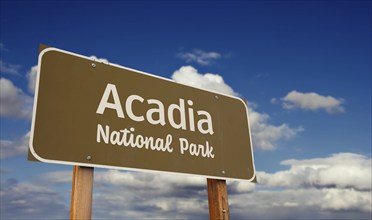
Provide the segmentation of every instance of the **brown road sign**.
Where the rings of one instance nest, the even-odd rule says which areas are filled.
[[[30,144],[30,151],[37,160],[50,163],[135,170],[146,170],[198,175],[211,178],[224,179],[241,179],[253,181],[255,176],[247,106],[242,99],[179,84],[167,79],[117,65],[103,62],[87,57],[54,48],[46,48],[40,52]]]

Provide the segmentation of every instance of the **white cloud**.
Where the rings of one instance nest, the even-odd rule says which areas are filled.
[[[323,201],[321,207],[323,209],[339,211],[340,210],[358,210],[366,212],[372,212],[371,203],[371,192],[357,191],[353,189],[329,189],[325,191],[324,189],[325,193],[323,197]]]
[[[119,185],[125,187],[125,186],[130,187],[139,187],[139,188],[147,186],[148,182],[152,182],[150,187],[159,188],[164,188],[164,190],[169,190],[174,186],[181,187],[188,186],[199,187],[205,185],[205,179],[200,177],[193,177],[181,175],[167,174],[158,175],[156,174],[151,174],[143,172],[122,172],[118,170],[108,170],[110,171],[99,173],[101,174],[96,175],[95,180],[102,183],[109,183],[113,185]]]
[[[14,75],[20,75],[19,73],[19,69],[22,67],[19,65],[17,65],[6,63],[1,60],[0,61],[0,72],[5,73],[6,73]]]
[[[231,219],[296,219],[300,216],[305,219],[370,219],[371,207],[371,158],[361,155],[349,153],[339,153],[323,158],[315,158],[303,160],[284,160],[282,164],[291,166],[286,170],[269,174],[258,171],[258,184],[241,181],[228,181],[229,202]],[[205,178],[196,177],[173,174],[165,174],[142,172],[130,172],[114,170],[107,170],[97,169],[94,175],[93,218],[104,219],[116,218],[149,219],[208,219],[208,204],[207,183]],[[70,190],[72,170],[42,174],[40,183],[46,186],[64,184]],[[38,204],[33,203],[32,198],[20,196],[25,191],[34,191],[43,193],[41,184],[40,187],[32,190],[25,188],[18,191],[12,190],[12,201],[16,204],[28,204],[27,208],[42,211]],[[337,176],[333,171],[346,164],[344,173],[354,173],[358,169],[362,170],[363,174],[343,175],[343,182],[339,182],[339,178],[328,179],[330,175]],[[14,207],[9,205],[4,209],[7,214]],[[307,172],[313,168],[317,174],[314,183],[314,174]],[[68,197],[63,203],[68,205],[70,191],[65,193]],[[25,213],[24,207],[16,207],[20,209],[18,213]],[[319,173],[328,172],[325,176]],[[68,216],[68,210],[64,212]],[[49,207],[46,203],[44,208]],[[51,202],[51,206],[56,204]]]
[[[1,205],[0,219],[67,219],[69,215],[69,203],[64,198],[65,195],[71,195],[66,193],[56,191],[48,186],[41,183],[27,182],[20,182],[15,179],[10,179],[1,182],[0,195],[1,200],[0,207]]]
[[[93,55],[89,57],[91,58],[91,59],[102,62],[107,64],[108,63],[110,62],[106,59],[104,58],[99,58]]]
[[[209,73],[203,74],[199,73],[194,67],[190,66],[182,66],[180,69],[175,71],[172,76],[172,79],[179,83],[195,87],[206,89],[217,92],[229,95],[237,96],[238,94],[234,92],[232,88],[224,82],[223,78],[220,75],[216,74]]]
[[[256,184],[251,182],[243,181],[227,181],[227,183],[230,195],[235,194],[250,193],[255,191],[256,189]]]
[[[112,170],[99,171],[95,171],[94,178],[95,184],[101,186],[107,184],[123,188],[134,188],[138,189],[145,188],[153,188],[162,193],[169,193],[173,192],[173,188],[202,188],[206,186],[206,179],[202,177],[191,176],[187,175],[167,174],[160,174],[148,172],[129,172],[111,169]],[[55,172],[51,172],[41,175],[43,180],[54,184],[67,183],[71,182],[72,175],[72,171],[57,171]],[[227,184],[233,193],[244,193],[253,192],[255,189],[255,184],[250,182],[242,181],[228,181]]]
[[[343,188],[352,188],[358,190],[371,190],[372,178],[371,174],[372,170],[372,159],[361,155],[350,153],[338,153],[326,158],[317,158],[305,160],[284,160],[281,164],[290,166],[289,170],[279,171],[273,174],[269,174],[261,171],[258,175],[259,181],[267,187],[278,187],[301,188],[311,187],[326,188],[332,187]]]
[[[8,140],[0,140],[0,150],[1,154],[0,155],[0,159],[3,159],[20,155],[26,155],[26,154],[28,150],[28,144],[30,135],[30,131],[23,136],[18,139],[12,141]]]
[[[167,219],[191,219],[192,216],[199,217],[207,217],[208,213],[207,201],[206,184],[206,178],[171,174],[159,174],[144,172],[130,172],[115,170],[107,170],[94,172],[94,186],[95,188],[93,198],[93,217],[105,219],[112,218],[123,218],[124,216],[128,218],[143,219],[147,218],[152,219],[161,217]],[[71,184],[71,171],[60,171],[45,174],[41,177],[43,181],[50,184],[61,183]]]
[[[10,80],[1,77],[0,82],[0,117],[10,117],[19,118],[30,119],[32,114],[32,110],[33,98],[23,93],[23,91],[14,85]]]
[[[131,218],[145,219],[149,218],[151,219],[161,217],[165,219],[201,219],[208,218],[208,206],[207,183],[205,178],[172,174],[159,174],[140,172],[129,172],[114,170],[95,172],[94,183],[97,188],[94,198],[95,203],[93,209],[96,209],[96,217],[101,218],[120,218],[124,215]],[[255,185],[248,182],[232,181],[228,182],[229,191],[234,194],[248,193],[254,191]],[[58,179],[57,174],[54,178]]]
[[[31,68],[27,73],[28,85],[29,93],[30,91],[33,95],[35,92],[36,81],[38,69],[38,65],[36,65],[32,67]]]
[[[368,218],[372,210],[372,198],[371,190],[372,186],[371,171],[371,158],[362,155],[350,153],[338,153],[325,158],[316,158],[301,160],[293,160],[293,159],[282,161],[282,165],[290,165],[289,169],[280,171],[270,174],[263,172],[257,172],[258,183],[255,191],[245,194],[235,194],[229,197],[231,212],[238,216],[249,216],[249,218],[271,218],[288,219],[297,218],[300,214],[302,218],[323,219],[353,219]]]
[[[278,103],[278,99],[274,98],[271,98],[270,103],[273,104],[277,104]]]
[[[371,211],[371,192],[357,191],[350,189],[318,189],[314,188],[298,189],[283,189],[279,190],[274,188],[267,190],[257,190],[253,193],[237,194],[229,197],[231,219],[298,219],[299,215],[303,219],[369,219]]]
[[[57,184],[66,183],[70,183],[72,179],[72,169],[71,167],[71,171],[61,171],[49,172],[42,175],[41,178],[44,181],[46,181],[50,183]]]
[[[302,127],[295,128],[291,128],[288,124],[282,124],[278,126],[268,124],[269,116],[268,114],[256,112],[253,108],[249,108],[249,119],[251,131],[252,136],[253,146],[259,149],[266,150],[272,150],[276,149],[275,144],[278,141],[282,139],[289,139],[294,137],[300,132],[304,130]]]
[[[331,96],[323,96],[313,92],[309,93],[296,92],[295,90],[290,92],[283,98],[282,97],[283,104],[283,108],[289,109],[293,109],[298,108],[302,109],[315,111],[316,110],[322,109],[330,113],[344,112],[344,109],[341,105],[343,104],[344,100],[339,98],[339,99],[335,98]]]
[[[219,53],[215,52],[207,52],[200,50],[194,50],[193,52],[179,53],[178,55],[180,58],[184,60],[188,63],[193,62],[195,62],[201,65],[211,65],[213,61],[218,59],[222,57],[221,56]]]
[[[262,113],[256,112],[253,108],[249,108],[249,117],[251,129],[253,144],[254,147],[259,149],[266,150],[275,150],[275,143],[281,139],[289,139],[295,136],[304,129],[300,127],[296,128],[292,128],[288,125],[284,124],[277,126],[268,124],[269,115]],[[232,89],[229,85],[224,82],[223,78],[219,75],[210,73],[202,74],[197,71],[194,67],[190,66],[184,66],[177,70],[172,74],[172,79],[179,83],[185,84],[191,86],[206,89],[213,91],[218,92],[225,94],[235,96],[240,95]]]
[[[184,187],[200,187],[205,185],[206,181],[204,178],[191,176],[182,175],[166,174],[159,174],[144,172],[129,172],[112,169],[108,170],[102,171],[96,171],[94,175],[94,180],[96,184],[110,184],[114,186],[133,188],[143,188],[147,187],[154,188],[163,188],[163,193],[168,190],[173,191],[171,186]],[[57,183],[68,183],[71,179],[71,171],[59,171],[57,172],[51,172],[43,175],[42,178],[48,182]],[[151,182],[151,185],[149,186],[148,182]]]

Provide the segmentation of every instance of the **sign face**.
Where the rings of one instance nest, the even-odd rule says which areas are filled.
[[[241,99],[176,83],[170,80],[113,64],[104,63],[90,58],[53,48],[46,48],[40,52],[30,144],[30,152],[39,161],[52,163],[135,170],[147,170],[190,174],[219,179],[240,179],[254,181],[255,171],[246,103]]]

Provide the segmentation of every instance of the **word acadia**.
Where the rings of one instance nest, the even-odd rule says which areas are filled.
[[[100,103],[96,112],[98,114],[103,114],[106,108],[112,109],[116,110],[117,116],[120,118],[125,118],[123,110],[119,96],[115,85],[111,84],[107,84],[106,88],[102,97]],[[176,129],[181,129],[186,130],[186,116],[185,103],[184,99],[179,99],[179,105],[175,104],[169,105],[167,111],[168,121],[171,126]],[[155,125],[159,124],[163,126],[166,124],[165,117],[166,116],[165,111],[164,104],[160,101],[156,99],[148,99],[147,102],[148,105],[153,105],[153,107],[148,109],[146,115],[146,119],[150,124]],[[199,132],[203,134],[214,134],[211,115],[206,111],[200,110],[196,113],[200,117],[197,123],[197,127]],[[144,99],[138,95],[130,95],[127,99],[125,103],[125,109],[127,114],[130,119],[134,121],[141,122],[145,120],[145,117],[142,115],[136,115],[133,110],[133,102],[138,101],[136,102],[144,103]],[[194,103],[189,99],[187,103],[189,106],[188,110],[189,122],[189,131],[195,131],[195,126],[194,111],[191,107]],[[180,114],[180,121],[177,123],[174,118],[175,111],[178,111]],[[111,94],[112,95],[114,103],[109,103],[108,100]],[[158,115],[158,117],[154,117],[154,115]]]
[[[168,123],[175,129],[189,130],[195,132],[197,130],[203,135],[214,135],[212,118],[209,112],[202,110],[196,111],[196,117],[194,112],[192,99],[187,101],[187,106],[185,106],[185,100],[180,98],[178,104],[170,104],[165,111],[165,105],[159,100],[155,99],[150,99],[146,100],[142,97],[138,95],[129,95],[125,102],[125,112],[129,119],[138,122],[142,122],[146,121],[152,125],[159,125],[164,126]],[[172,135],[168,134],[165,138],[146,137],[139,134],[135,136],[133,133],[135,129],[133,128],[116,131],[111,131],[108,125],[104,127],[98,123],[97,130],[97,137],[96,141],[100,143],[102,138],[104,143],[109,144],[137,148],[142,148],[171,153],[174,149],[170,146],[172,142]],[[117,88],[114,84],[107,84],[97,109],[96,114],[103,114],[107,108],[115,110],[118,118],[125,119],[125,116]],[[204,145],[193,143],[184,138],[179,138],[181,155],[188,151],[193,156],[200,156],[214,159],[213,148],[207,140]],[[146,106],[146,114],[142,115],[135,112],[133,105],[134,102],[138,102]],[[175,113],[179,115],[179,121],[176,121],[174,115]],[[113,99],[113,103],[109,102],[110,95]],[[187,114],[188,120],[185,119]],[[197,122],[195,127],[195,121]]]

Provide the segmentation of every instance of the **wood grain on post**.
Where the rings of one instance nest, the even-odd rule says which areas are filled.
[[[226,180],[210,179],[208,177],[207,181],[208,189],[208,197],[209,209],[210,219],[213,220],[228,220],[230,219],[228,201],[228,196],[227,191]]]
[[[70,220],[82,220],[91,219],[92,207],[93,180],[94,168],[90,167],[74,166],[73,170],[72,187],[71,207],[70,210]]]

